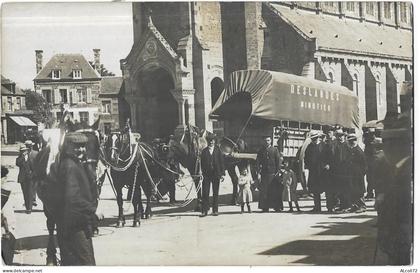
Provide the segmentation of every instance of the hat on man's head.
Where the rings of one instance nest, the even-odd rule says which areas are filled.
[[[385,126],[381,136],[384,139],[411,139],[412,137],[412,127],[411,116],[401,114],[399,117],[391,119],[387,121],[385,118],[384,122]]]
[[[71,143],[74,144],[86,144],[88,141],[88,137],[83,134],[84,133],[74,132],[69,132],[71,133],[67,133],[65,137],[65,142]]]
[[[309,132],[309,138],[313,139],[316,138],[321,137],[322,135],[320,131],[313,130]]]
[[[33,146],[34,144],[31,140],[27,140],[23,143],[27,146]]]
[[[346,133],[340,128],[341,129],[336,129],[335,134],[338,135],[345,135]]]
[[[357,140],[357,137],[355,133],[352,133],[348,135],[347,138],[348,141],[352,141]]]
[[[21,147],[19,149],[20,153],[22,151],[29,150],[29,148],[25,145],[21,145]]]

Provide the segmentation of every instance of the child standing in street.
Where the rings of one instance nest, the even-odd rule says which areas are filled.
[[[240,175],[238,180],[239,190],[239,196],[238,201],[240,202],[241,206],[241,213],[245,212],[244,211],[244,206],[246,202],[247,208],[249,213],[251,213],[250,202],[252,202],[252,200],[251,183],[252,179],[250,175],[248,175],[248,171],[247,167],[245,167],[240,169]]]
[[[284,187],[282,196],[284,201],[287,201],[289,204],[289,211],[293,213],[293,207],[292,202],[294,202],[296,207],[296,209],[299,213],[301,211],[299,206],[296,192],[297,184],[297,179],[295,173],[290,168],[288,162],[284,162],[282,169],[282,183]]]

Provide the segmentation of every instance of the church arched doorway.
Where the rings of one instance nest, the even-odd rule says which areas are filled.
[[[178,124],[178,104],[170,92],[174,87],[174,83],[172,77],[165,69],[160,68],[156,68],[140,72],[138,80],[139,88],[140,103],[137,106],[137,127],[142,136],[142,138],[149,141],[157,137],[161,138],[166,137],[174,132],[174,130]]]

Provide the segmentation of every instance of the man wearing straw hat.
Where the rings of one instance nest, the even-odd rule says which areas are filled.
[[[322,140],[323,134],[319,131],[314,130],[310,132],[309,136],[312,142],[308,146],[305,153],[305,166],[309,171],[308,184],[309,192],[313,193],[314,199],[314,207],[312,212],[321,212],[321,199],[320,195],[324,190],[326,174],[327,157],[326,156],[327,148],[325,144]]]

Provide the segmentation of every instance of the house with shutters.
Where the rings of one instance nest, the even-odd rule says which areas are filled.
[[[128,106],[124,106],[126,102],[122,95],[124,87],[123,78],[116,76],[108,76],[102,77],[101,84],[101,88],[99,96],[100,103],[101,107],[100,122],[100,127],[105,133],[109,133],[111,131],[120,129],[121,124],[124,126],[125,119],[129,117],[129,115],[124,113],[120,116],[120,112],[124,112],[125,109],[128,109]]]
[[[37,125],[29,118],[34,112],[26,109],[25,93],[12,80],[5,78],[2,74],[1,79],[1,140],[2,144],[11,144],[18,141],[23,142],[26,138],[29,131],[36,131]]]
[[[43,50],[35,50],[36,62],[36,70],[37,74],[34,80],[34,85],[35,91],[42,95],[52,106],[53,117],[57,120],[60,120],[62,113],[62,107],[68,109],[74,120],[92,125],[99,116],[102,107],[99,100],[101,84],[101,77],[99,73],[100,63],[100,49],[93,49],[94,61],[92,67],[82,54],[55,54],[43,67]]]

